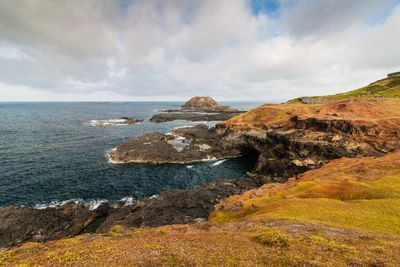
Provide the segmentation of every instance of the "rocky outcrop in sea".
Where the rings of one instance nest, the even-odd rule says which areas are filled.
[[[218,104],[215,100],[210,97],[193,97],[178,109],[159,110],[162,112],[154,115],[150,118],[150,121],[158,123],[176,120],[203,121],[223,121],[235,116],[244,112],[236,109],[231,108],[227,106],[222,106]]]

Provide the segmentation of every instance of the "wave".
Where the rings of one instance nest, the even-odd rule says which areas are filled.
[[[219,160],[215,157],[213,157],[209,155],[207,155],[207,158],[201,160],[204,162],[211,161],[215,161]]]
[[[109,201],[111,200],[103,199],[96,199],[86,200],[78,198],[77,198],[61,201],[55,200],[57,201],[52,201],[48,203],[37,204],[33,206],[33,208],[38,209],[54,208],[63,206],[69,204],[80,204],[90,209],[88,210],[95,210],[101,205],[104,203],[115,203],[113,204],[120,202],[124,203],[124,206],[131,205],[135,203],[135,199],[134,198],[129,196],[130,197],[125,197],[119,200]],[[158,197],[158,195],[154,195],[150,197],[148,198],[154,198]]]
[[[118,150],[116,149],[118,148],[113,148],[111,149],[106,151],[105,154],[106,159],[107,157],[107,162],[111,164],[122,164],[123,162],[113,160],[111,157],[111,152]]]
[[[52,201],[49,203],[37,204],[33,207],[36,209],[42,209],[59,207],[68,204],[81,204],[84,206],[89,208],[89,210],[94,210],[98,208],[101,204],[106,203],[109,201],[104,199],[100,199],[94,200],[96,199],[91,200],[75,199],[68,199],[70,200],[58,201]]]
[[[179,126],[173,127],[173,131],[174,130],[185,128],[192,128],[195,126],[191,125],[186,125],[184,126]]]
[[[136,201],[132,198],[134,197],[125,197],[121,199],[120,202],[125,202],[124,206],[131,205]]]
[[[132,125],[125,122],[127,121],[124,119],[108,119],[106,120],[90,120],[90,122],[89,122],[91,126],[121,126]],[[134,124],[138,124],[141,122],[138,122]],[[101,125],[102,124],[104,125]]]
[[[210,165],[213,166],[217,166],[221,164],[227,160],[228,159],[224,159],[220,160]]]

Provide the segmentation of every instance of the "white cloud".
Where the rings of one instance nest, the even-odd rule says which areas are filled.
[[[298,96],[330,93],[352,89],[379,78],[398,67],[400,40],[395,33],[400,31],[400,6],[391,1],[298,0],[294,1],[281,0],[282,5],[277,16],[271,17],[263,13],[255,16],[251,11],[247,0],[186,0],[133,0],[129,6],[112,0],[88,1],[15,0],[11,1],[0,1],[0,100],[52,99],[57,100],[76,99],[97,100],[150,99],[155,96],[159,99],[183,99],[197,94],[214,96],[221,100],[282,100]]]

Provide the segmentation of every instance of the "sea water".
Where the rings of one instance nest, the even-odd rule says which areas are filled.
[[[74,102],[64,103],[0,103],[0,206],[15,204],[33,206],[41,208],[71,201],[88,203],[93,206],[105,201],[116,201],[121,200],[130,201],[158,194],[162,191],[175,188],[191,188],[223,178],[239,178],[252,168],[252,163],[242,158],[219,161],[206,161],[193,164],[114,164],[109,161],[108,153],[127,138],[155,131],[168,134],[173,128],[199,124],[199,122],[178,121],[162,123],[152,123],[147,120],[159,109],[177,108],[182,103],[162,102],[101,102],[79,103]],[[132,117],[145,120],[144,122],[134,125],[94,126],[94,121],[99,120],[119,119],[121,117]],[[241,109],[249,109],[257,106],[257,103],[222,103]],[[207,122],[210,127],[216,122]]]

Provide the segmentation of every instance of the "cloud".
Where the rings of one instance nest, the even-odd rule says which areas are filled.
[[[40,91],[41,98],[60,100],[77,98],[114,100],[127,99],[183,99],[195,95],[210,95],[222,100],[253,100],[272,101],[283,100],[302,95],[324,94],[351,89],[379,78],[398,67],[400,41],[394,33],[400,30],[400,6],[397,1],[291,0],[267,1],[251,0],[162,0],[122,0],[118,1],[98,0],[81,1],[77,0],[17,0],[0,2],[0,99],[21,100],[21,94],[32,95]]]

